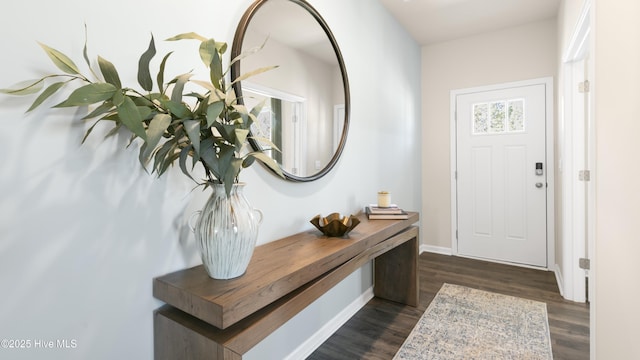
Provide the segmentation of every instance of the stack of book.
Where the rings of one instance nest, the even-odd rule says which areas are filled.
[[[394,204],[392,204],[388,207],[378,207],[377,204],[372,204],[366,207],[366,213],[369,219],[373,220],[382,219],[408,219],[408,213]]]

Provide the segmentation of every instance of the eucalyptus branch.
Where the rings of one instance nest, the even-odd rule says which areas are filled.
[[[153,105],[153,107],[163,113],[169,113],[167,110],[155,102],[149,97],[150,93],[146,95],[134,89],[130,88],[124,88],[123,90],[132,92],[133,93],[145,99],[151,104]]]
[[[75,80],[81,80],[90,82],[85,77],[67,74],[52,74],[43,77],[39,79],[32,82],[28,82],[26,86],[20,85],[22,87],[14,88],[0,89],[0,92],[13,95],[20,95],[27,94],[31,92],[36,92],[40,91],[41,87],[39,85],[44,83],[46,79],[58,77],[66,77],[71,78],[67,82]]]
[[[95,79],[99,79],[99,78],[91,66],[87,53],[88,53],[87,49],[88,35],[88,31],[86,23],[85,24],[85,43],[83,49],[83,56],[87,64],[90,71],[94,77]]]
[[[191,73],[182,73],[165,85],[164,78],[165,64],[171,52],[164,56],[155,80],[159,93],[152,93],[154,85],[149,65],[156,52],[153,35],[147,49],[139,59],[137,80],[142,90],[124,86],[114,64],[99,56],[97,60],[98,67],[95,71],[87,54],[86,27],[83,55],[95,82],[82,74],[73,60],[61,52],[44,44],[40,45],[54,64],[63,74],[48,75],[40,79],[14,85],[13,89],[0,89],[1,94],[26,95],[40,93],[28,111],[37,107],[69,82],[79,80],[84,83],[76,87],[64,101],[52,106],[56,108],[96,106],[86,118],[101,117],[86,133],[83,142],[99,121],[105,119],[114,121],[114,127],[105,137],[111,136],[120,129],[127,129],[132,136],[127,146],[141,144],[134,139],[140,138],[144,143],[140,146],[139,160],[143,167],[153,161],[153,171],[160,176],[174,163],[178,162],[183,173],[192,179],[193,165],[198,162],[202,163],[206,176],[203,180],[209,183],[224,184],[228,195],[231,190],[231,183],[238,181],[239,172],[257,159],[282,176],[280,167],[271,157],[259,151],[250,153],[250,157],[243,156],[254,110],[249,111],[235,94],[232,84],[269,69],[263,68],[227,81],[225,77],[230,68],[223,69],[223,55],[228,46],[192,33],[178,35],[168,40],[195,39],[201,42],[198,53],[210,70],[210,81],[190,80]],[[185,91],[184,87],[187,82],[192,82],[205,88],[203,92]],[[57,77],[64,78],[44,88],[43,84],[46,80]],[[183,102],[184,97],[195,98],[195,101]],[[187,158],[193,159],[190,165]],[[167,94],[172,86],[171,94]]]

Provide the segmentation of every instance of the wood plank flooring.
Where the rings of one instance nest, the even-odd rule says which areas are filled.
[[[428,253],[422,253],[419,260],[420,282],[420,302],[417,308],[374,298],[307,358],[311,360],[347,360],[360,359],[385,360],[392,359],[444,282],[545,302],[547,306],[554,360],[574,359],[578,360],[589,359],[589,305],[563,300],[559,293],[554,274],[551,272],[505,265],[465,258]]]

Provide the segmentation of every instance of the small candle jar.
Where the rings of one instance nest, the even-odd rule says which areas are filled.
[[[390,193],[386,191],[379,191],[377,197],[377,203],[378,207],[390,207],[391,203],[391,200]]]

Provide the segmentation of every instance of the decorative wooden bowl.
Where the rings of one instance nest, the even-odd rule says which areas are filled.
[[[341,237],[345,236],[360,223],[360,220],[356,217],[352,215],[348,217],[347,216],[341,217],[340,213],[332,213],[326,217],[322,217],[321,215],[317,215],[309,221],[325,235],[331,237]]]

